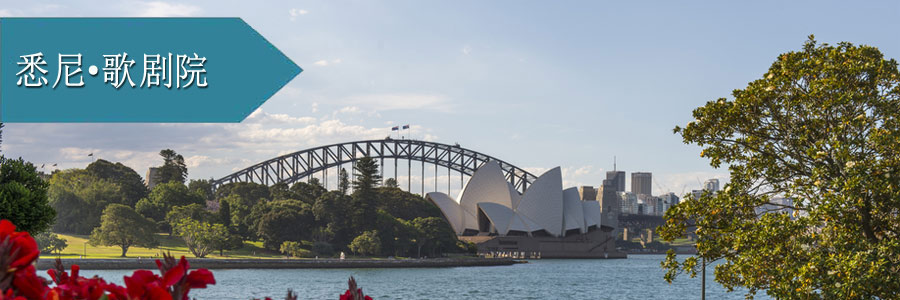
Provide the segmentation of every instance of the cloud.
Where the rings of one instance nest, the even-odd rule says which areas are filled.
[[[7,9],[0,9],[0,17],[13,17],[14,15],[14,14],[11,10]]]
[[[463,55],[468,55],[472,52],[472,48],[470,46],[466,45],[461,49],[461,53],[465,54]]]
[[[295,21],[297,17],[308,14],[308,11],[303,9],[292,8],[288,11],[290,16],[290,19],[291,21]]]
[[[343,61],[340,59],[333,59],[331,60],[319,60],[313,63],[314,65],[319,66],[324,66],[340,64]]]
[[[342,99],[340,102],[365,108],[377,111],[404,110],[424,110],[429,111],[452,112],[453,106],[449,98],[443,95],[429,94],[403,93],[393,93],[389,94],[370,94],[353,96]]]
[[[129,10],[137,13],[133,16],[142,17],[188,17],[195,16],[201,13],[202,9],[197,6],[179,3],[169,3],[161,1],[153,1],[143,2],[140,1],[132,3],[135,5],[129,5]]]

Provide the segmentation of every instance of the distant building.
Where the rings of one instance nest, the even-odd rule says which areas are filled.
[[[705,190],[709,191],[714,193],[719,191],[719,187],[720,187],[718,179],[710,179],[705,182],[704,187]]]
[[[662,212],[663,214],[670,208],[675,205],[679,203],[680,201],[679,197],[674,193],[673,192],[669,192],[669,193],[661,195],[660,197],[663,203],[663,208]]]
[[[148,169],[147,174],[145,178],[145,185],[151,190],[157,185],[159,168],[157,167],[152,167]]]
[[[793,206],[793,202],[791,198],[777,197],[770,199],[768,204],[765,204],[756,208],[757,214],[761,215],[767,213],[782,213],[787,214],[791,216],[793,215],[793,210],[791,207]]]
[[[624,171],[609,171],[606,173],[607,177],[606,179],[611,181],[616,192],[622,192],[626,191],[625,188],[625,177],[626,175]]]
[[[598,194],[598,190],[594,188],[591,186],[582,186],[578,188],[578,192],[581,200],[585,201],[590,200],[597,200]]]
[[[636,195],[652,195],[652,173],[648,172],[633,172],[631,182],[631,192]]]
[[[639,214],[638,200],[637,196],[630,192],[618,192],[618,196],[622,214]]]
[[[601,211],[604,213],[610,213],[614,215],[622,213],[618,193],[616,189],[615,182],[611,180],[603,180],[602,184],[598,192],[598,200],[601,205]]]

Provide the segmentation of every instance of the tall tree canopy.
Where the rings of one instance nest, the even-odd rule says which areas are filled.
[[[53,231],[60,232],[82,234],[89,234],[96,227],[100,225],[100,218],[103,211],[109,204],[129,204],[119,185],[107,180],[101,179],[84,169],[71,169],[54,173],[50,180],[49,197],[51,206],[59,213],[53,226]]]
[[[141,176],[133,169],[121,163],[112,163],[103,159],[99,159],[85,167],[89,173],[98,178],[118,185],[124,197],[122,204],[133,206],[141,199],[147,197],[149,192],[143,181]]]
[[[125,257],[128,250],[131,246],[148,247],[154,247],[158,245],[153,229],[155,228],[153,221],[143,217],[130,207],[119,204],[111,204],[103,210],[101,225],[92,232],[89,241],[91,245],[116,246],[120,247],[122,251],[121,256]]]
[[[48,183],[39,176],[34,165],[21,159],[10,159],[0,156],[0,216],[11,221],[21,230],[36,234],[47,230],[53,222],[56,214],[53,208],[49,205],[48,194]]]
[[[666,225],[661,227],[661,235],[669,241],[691,230],[696,229],[698,256],[679,262],[671,252],[663,264],[667,270],[666,279],[671,280],[682,270],[695,275],[698,259],[723,261],[715,267],[715,280],[727,288],[746,287],[750,294],[763,290],[773,297],[795,299],[900,299],[900,221],[900,76],[896,60],[884,58],[878,48],[841,43],[837,45],[819,44],[810,37],[801,50],[780,55],[762,77],[733,92],[733,99],[717,99],[693,111],[694,120],[685,127],[675,129],[687,143],[704,147],[700,155],[709,159],[713,167],[728,166],[731,180],[720,193],[681,202],[666,213]],[[771,201],[775,197],[791,198],[790,203]]]
[[[381,177],[379,174],[379,167],[376,161],[370,157],[366,156],[358,160],[354,166],[355,176],[353,183],[354,192],[352,196],[354,209],[351,214],[355,222],[357,222],[356,228],[363,231],[375,229],[377,216],[376,211],[377,199],[378,195],[375,189],[381,181]]]
[[[170,149],[165,149],[160,151],[159,155],[164,159],[163,165],[159,167],[157,176],[158,183],[165,183],[175,181],[184,184],[187,178],[188,172],[183,156]]]

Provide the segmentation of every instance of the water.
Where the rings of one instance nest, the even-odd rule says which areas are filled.
[[[352,275],[366,294],[376,299],[630,299],[700,299],[700,278],[679,277],[671,286],[662,279],[663,271],[658,265],[665,255],[632,255],[627,259],[605,260],[533,260],[529,263],[510,266],[453,268],[405,269],[309,269],[287,270],[213,270],[217,284],[203,290],[192,291],[191,296],[198,299],[247,299],[269,297],[282,299],[288,287],[299,293],[300,299],[335,299],[347,289],[346,280]],[[744,290],[730,293],[712,280],[712,266],[707,271],[707,299],[744,299]],[[123,283],[122,277],[132,272],[121,270],[82,270],[84,276],[98,275],[119,284]],[[764,295],[758,295],[756,299],[770,299]]]

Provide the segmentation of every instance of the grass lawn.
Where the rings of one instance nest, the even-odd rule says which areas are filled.
[[[78,235],[58,234],[61,238],[66,240],[68,244],[67,248],[58,256],[61,258],[80,258],[86,252],[85,258],[121,258],[121,248],[113,246],[93,246],[87,243],[88,236],[84,235]],[[127,256],[131,258],[140,257],[150,257],[161,256],[162,253],[171,252],[175,257],[179,257],[183,255],[189,258],[194,257],[187,248],[181,238],[177,237],[173,237],[163,234],[159,234],[157,238],[159,242],[159,247],[154,249],[137,247],[132,247],[128,249]],[[282,254],[269,250],[263,248],[261,242],[244,242],[244,246],[240,249],[225,251],[225,256],[219,256],[217,251],[209,254],[206,258],[283,258]],[[56,254],[46,254],[41,256],[45,258],[57,257]]]

